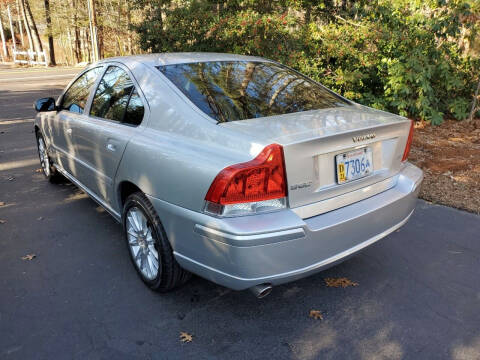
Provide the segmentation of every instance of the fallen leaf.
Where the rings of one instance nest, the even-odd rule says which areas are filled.
[[[37,169],[36,168],[35,172],[38,173],[42,172],[44,170],[41,168]]]
[[[340,287],[345,288],[351,286],[358,286],[358,283],[354,282],[353,282],[347,278],[343,277],[344,278],[325,278],[324,281],[325,281],[327,286],[330,287]]]
[[[20,259],[25,260],[29,260],[29,261],[33,260],[36,256],[35,254],[28,254],[24,256]]]
[[[0,201],[0,206],[4,206],[5,204],[5,202]]]
[[[310,310],[309,314],[309,318],[310,317],[316,320],[323,320],[323,316],[321,312],[318,310]]]
[[[193,335],[190,334],[186,332],[180,332],[180,341],[186,343],[191,342],[193,339]]]
[[[6,222],[6,220],[0,219],[0,224],[5,224]]]

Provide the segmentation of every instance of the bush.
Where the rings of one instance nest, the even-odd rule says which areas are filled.
[[[147,21],[137,28],[144,51],[219,51],[261,56],[273,59],[299,70],[350,99],[367,105],[438,124],[446,117],[462,120],[467,117],[480,63],[478,59],[460,50],[459,42],[466,33],[474,40],[476,22],[472,22],[472,11],[476,11],[473,18],[480,22],[479,8],[470,8],[470,0],[457,0],[446,3],[439,1],[379,0],[372,5],[358,1],[342,1],[341,7],[335,7],[331,1],[325,1],[243,2],[230,1],[218,2],[192,0],[163,6],[146,8]],[[145,0],[136,0],[139,5]]]

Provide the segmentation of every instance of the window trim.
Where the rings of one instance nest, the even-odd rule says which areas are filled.
[[[94,90],[90,95],[88,102],[87,100],[86,110],[88,106],[88,112],[84,111],[84,114],[89,118],[95,120],[107,122],[120,125],[127,126],[135,128],[145,125],[145,120],[150,113],[148,103],[136,79],[128,68],[125,64],[118,62],[111,61],[101,64],[105,67],[101,74],[97,80],[94,86]],[[102,79],[109,67],[114,66],[120,68],[125,71],[132,81],[135,89],[136,89],[143,104],[144,110],[144,114],[141,122],[137,125],[130,124],[123,121],[126,113],[125,110],[122,121],[118,121],[109,119],[102,118],[91,114],[91,108],[95,94]],[[131,97],[132,91],[129,96],[128,100],[127,107]]]

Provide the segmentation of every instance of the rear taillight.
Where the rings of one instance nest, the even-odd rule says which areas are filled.
[[[206,202],[205,211],[209,213],[221,216],[230,216],[245,215],[285,208],[286,204],[287,188],[283,149],[279,144],[271,144],[264,148],[256,158],[250,161],[230,166],[224,169],[216,176],[205,197]]]
[[[412,140],[413,140],[414,122],[415,121],[411,120],[411,123],[408,137],[404,152],[402,159],[402,162],[406,161],[408,158],[411,146]]]

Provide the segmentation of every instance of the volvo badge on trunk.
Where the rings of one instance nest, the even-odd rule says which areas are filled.
[[[353,142],[359,142],[367,140],[373,139],[377,136],[376,135],[375,133],[368,133],[370,134],[361,135],[352,137]]]

